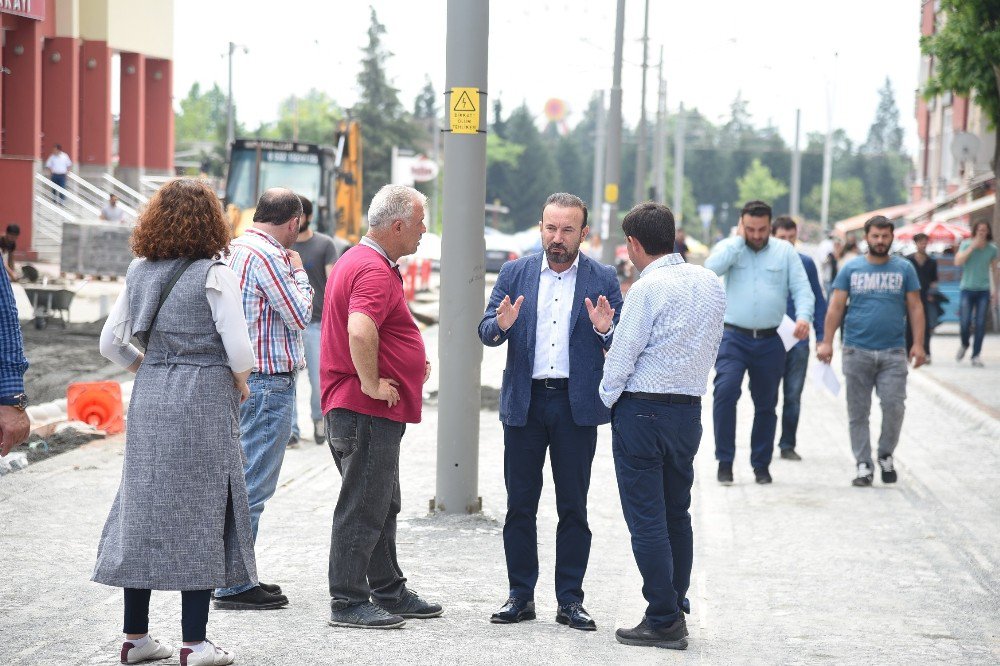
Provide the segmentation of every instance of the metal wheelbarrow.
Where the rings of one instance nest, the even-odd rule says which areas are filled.
[[[63,329],[67,328],[69,321],[69,309],[75,295],[83,285],[74,290],[58,285],[24,284],[23,287],[33,307],[34,325],[36,329],[44,329],[50,320],[56,320],[60,322]]]

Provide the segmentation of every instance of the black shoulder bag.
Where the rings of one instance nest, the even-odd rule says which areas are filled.
[[[151,319],[148,329],[134,333],[134,337],[140,342],[144,349],[148,346],[149,338],[154,327],[159,312],[170,293],[177,282],[186,270],[194,263],[195,259],[186,259],[179,265],[171,275],[170,278],[161,289],[158,303]]]

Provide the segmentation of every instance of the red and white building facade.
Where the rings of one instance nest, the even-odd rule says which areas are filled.
[[[7,224],[17,223],[22,229],[19,245],[30,258],[34,182],[53,146],[58,143],[74,162],[74,171],[87,178],[107,172],[130,184],[143,174],[173,174],[174,126],[172,95],[173,0],[0,0],[0,217],[0,234]],[[117,156],[115,152],[112,90],[118,89]],[[113,85],[114,65],[119,63],[118,85]]]

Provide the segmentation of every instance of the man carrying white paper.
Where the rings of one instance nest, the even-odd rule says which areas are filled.
[[[844,324],[843,371],[845,378],[851,444],[857,465],[857,474],[852,483],[857,487],[872,486],[874,469],[871,453],[869,419],[873,388],[877,393],[882,407],[882,425],[878,448],[878,459],[883,483],[894,483],[897,479],[893,455],[898,442],[904,415],[908,367],[904,333],[908,314],[914,343],[908,353],[915,369],[924,363],[924,312],[920,297],[920,284],[913,265],[901,258],[888,256],[895,226],[884,216],[874,216],[865,223],[865,238],[869,249],[867,255],[854,258],[845,264],[836,277],[825,323],[824,338],[817,348],[817,358],[827,364],[833,357],[832,342],[844,316],[845,305],[849,296],[851,305]]]

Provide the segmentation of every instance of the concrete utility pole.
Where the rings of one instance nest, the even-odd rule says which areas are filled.
[[[441,276],[439,343],[440,373],[436,494],[433,507],[442,512],[457,514],[479,512],[481,508],[478,487],[479,418],[481,401],[480,370],[483,352],[476,330],[484,309],[485,285],[483,264],[485,252],[484,233],[485,218],[486,142],[484,104],[487,89],[487,61],[489,0],[447,0],[446,83],[450,131],[443,137],[445,160]],[[457,133],[458,112],[473,113],[478,122],[478,133]],[[457,88],[476,89],[457,95],[452,92]]]
[[[824,155],[822,179],[821,223],[824,236],[829,230],[829,207],[831,192],[832,168],[832,145],[833,123],[833,112],[836,78],[837,53],[834,53],[834,74],[832,78],[827,80],[827,130],[824,147]]]
[[[592,215],[597,215],[599,221],[603,200],[604,170],[604,154],[606,139],[605,97],[603,89],[597,95],[598,107],[596,121],[596,129],[595,142],[592,198],[590,208]]]
[[[800,139],[800,122],[801,112],[798,108],[796,111],[796,119],[794,143],[791,166],[790,201],[790,215],[795,218],[799,217],[800,205],[801,183],[801,162]]]
[[[633,196],[633,202],[638,203],[647,199],[646,187],[647,169],[647,145],[646,93],[647,87],[648,55],[649,0],[645,0],[645,11],[643,41],[642,79],[641,88],[640,115],[637,137],[638,141],[636,155],[636,169]]]
[[[242,48],[244,54],[248,53],[248,47],[229,42],[228,55],[228,86],[227,109],[227,142],[226,151],[228,155],[235,138],[234,117],[233,90],[232,82],[233,76],[233,56],[237,48]]]
[[[674,178],[672,211],[678,223],[683,221],[683,210],[682,206],[683,200],[684,162],[686,123],[686,116],[683,103],[680,103],[677,117],[675,135]]]
[[[621,113],[622,97],[621,80],[624,27],[625,0],[618,0],[612,87],[610,93],[610,104],[608,120],[608,133],[606,154],[604,203],[602,207],[602,262],[614,266],[616,249],[620,233],[617,218],[619,194],[620,160],[622,125],[622,117]]]
[[[664,204],[666,199],[665,186],[666,138],[666,123],[667,119],[666,100],[666,83],[663,73],[663,48],[661,45],[658,73],[659,78],[656,135],[654,146],[654,196],[656,201]]]

